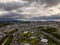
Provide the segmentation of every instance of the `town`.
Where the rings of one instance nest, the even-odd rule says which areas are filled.
[[[21,21],[23,22],[0,22],[0,45],[60,45],[60,22],[54,21],[23,21],[25,22]]]

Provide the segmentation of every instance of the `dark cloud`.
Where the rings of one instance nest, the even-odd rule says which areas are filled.
[[[23,0],[25,1],[34,2],[38,2],[40,0]]]
[[[19,8],[23,6],[20,2],[8,2],[4,3],[0,2],[0,9],[2,9],[8,11],[14,10]]]
[[[55,20],[59,20],[60,18],[60,14],[54,14],[56,15],[46,16],[34,17],[29,20],[49,20],[47,21],[52,20],[50,21]]]
[[[21,4],[21,2],[13,2],[15,1],[11,2],[5,2],[7,3],[0,2],[0,9],[2,9],[8,11],[14,10],[20,8],[21,7],[28,6],[32,3],[35,2],[42,5],[46,3],[47,5],[44,7],[48,7],[53,6],[59,4],[60,4],[60,0],[25,0],[23,1],[28,1],[30,3]]]
[[[5,21],[12,20],[21,19],[25,19],[24,15],[15,13],[10,12],[12,13],[10,13],[2,14],[0,17],[0,21]]]
[[[45,6],[49,7],[52,6],[57,6],[55,5],[60,4],[60,0],[41,0],[41,4],[46,4],[44,3],[48,4]]]
[[[25,17],[25,15],[15,13],[9,12],[11,13],[2,14],[0,17],[0,21],[8,21],[20,19],[24,19],[32,21],[37,20],[38,21],[43,20],[52,21],[56,20],[60,20],[60,14],[56,14],[49,16],[43,16],[37,17],[33,17],[29,19]]]
[[[29,5],[34,3],[32,2],[35,2],[42,5],[46,3],[47,5],[44,7],[56,6],[58,4],[60,4],[60,0],[25,0],[23,1],[28,1],[30,3],[22,4],[19,2],[8,2],[4,3],[0,2],[0,9],[2,9],[6,11],[9,11],[17,9],[22,7],[29,6],[31,6]],[[0,16],[0,20],[11,20],[22,19],[26,19],[28,18],[24,17],[24,13],[23,15],[21,14],[20,14],[9,12],[10,13],[3,14]],[[60,18],[60,14],[55,14],[57,15],[46,16],[34,17],[28,20],[55,20],[55,19],[59,20]],[[25,10],[18,10],[18,12],[23,12]],[[52,11],[52,10],[51,9],[51,11]]]
[[[55,5],[60,4],[60,0],[25,0],[23,1],[27,1],[31,3],[34,2],[41,4],[41,5],[46,4],[45,8],[46,7],[55,6]]]

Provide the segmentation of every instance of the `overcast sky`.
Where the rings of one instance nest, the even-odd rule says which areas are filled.
[[[37,21],[35,20],[43,21],[47,21],[45,20],[52,21],[56,21],[54,20],[60,21],[60,0],[0,0],[0,21],[3,20],[20,20],[29,21],[27,20],[32,21]]]

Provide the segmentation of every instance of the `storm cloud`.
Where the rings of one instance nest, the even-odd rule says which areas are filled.
[[[37,17],[33,17],[29,20],[37,20],[37,21],[41,20],[45,20],[49,21],[50,19],[50,21],[55,20],[59,20],[60,18],[60,14],[54,14],[50,16],[43,16]]]
[[[24,5],[19,2],[8,2],[4,3],[0,2],[0,9],[4,10],[9,11],[17,9],[21,7],[24,7],[22,6]]]
[[[46,7],[55,6],[59,4],[60,4],[60,0],[23,0],[26,1],[31,2],[29,3],[35,2],[42,5],[45,4],[46,4]]]
[[[0,17],[0,21],[9,20],[7,21],[12,20],[22,19],[26,19],[24,16],[24,15],[11,12],[10,13],[2,14]]]
[[[0,21],[3,20],[21,20],[19,19],[27,20],[31,20],[29,21],[34,20],[60,20],[60,8],[59,10],[60,6],[60,0],[17,0],[19,1],[15,0],[14,1],[12,0],[10,3],[9,1],[7,2],[7,0],[6,1],[6,2],[2,2],[4,1],[0,2]],[[58,13],[59,13],[59,14],[58,15]]]
[[[60,0],[41,0],[42,5],[43,4],[46,4],[47,7],[59,5],[57,4],[60,4]]]

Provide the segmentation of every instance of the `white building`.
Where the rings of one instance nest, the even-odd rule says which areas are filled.
[[[48,45],[48,40],[46,39],[41,39],[41,45]]]

